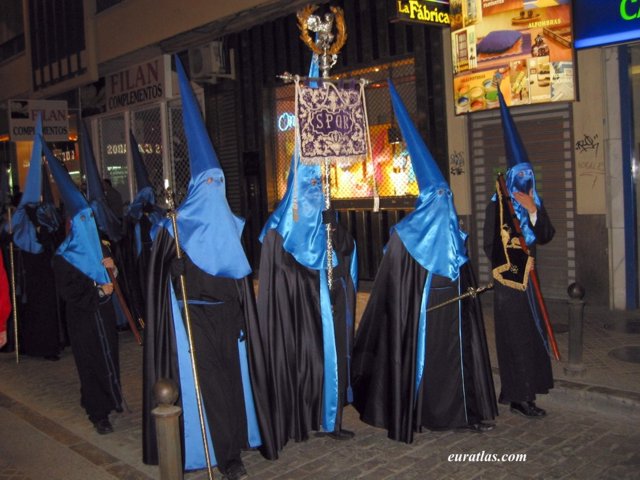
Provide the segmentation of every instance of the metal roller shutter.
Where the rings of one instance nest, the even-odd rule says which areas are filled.
[[[573,163],[571,104],[554,104],[550,105],[511,109],[511,113],[519,131],[535,172],[537,188],[556,230],[554,240],[545,246],[539,246],[537,267],[544,296],[550,299],[566,299],[567,286],[575,281],[575,187]],[[483,227],[486,206],[495,189],[496,173],[506,166],[502,125],[498,111],[473,113],[469,118],[470,162],[473,167],[472,186],[476,240],[473,245],[478,264],[480,282],[488,282],[490,278],[490,266],[483,249]]]

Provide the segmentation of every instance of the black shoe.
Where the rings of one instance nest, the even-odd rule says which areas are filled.
[[[511,402],[510,407],[510,411],[517,414],[530,418],[538,419],[546,416],[546,411],[536,406],[534,401],[528,401],[526,402]]]
[[[240,480],[247,477],[247,473],[245,468],[241,459],[235,459],[228,462],[226,467],[223,478],[227,480]]]
[[[336,440],[350,440],[350,439],[354,438],[355,434],[354,432],[348,430],[340,429],[329,433],[328,436]]]
[[[486,423],[482,422],[478,422],[480,423],[470,424],[459,428],[459,430],[466,431],[470,431],[476,433],[482,433],[490,431],[495,428],[495,424]]]
[[[99,420],[95,422],[93,422],[95,428],[98,434],[103,435],[114,432],[113,427],[110,422],[108,418],[104,418]]]

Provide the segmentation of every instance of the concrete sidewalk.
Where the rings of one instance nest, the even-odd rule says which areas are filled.
[[[448,478],[637,478],[640,469],[639,432],[635,427],[640,420],[640,365],[615,359],[608,354],[614,348],[640,346],[640,338],[633,328],[634,313],[615,313],[586,307],[585,314],[584,362],[587,368],[580,379],[566,376],[561,362],[554,362],[556,388],[538,403],[550,412],[546,420],[534,421],[515,416],[501,405],[496,429],[485,434],[453,432],[426,432],[418,434],[411,446],[386,439],[386,432],[363,424],[350,406],[345,413],[346,428],[356,431],[356,438],[348,442],[337,442],[326,437],[312,438],[308,442],[288,444],[278,461],[266,461],[255,450],[243,456],[251,479],[323,479],[382,478],[399,479]],[[79,405],[79,385],[71,352],[67,348],[58,363],[23,356],[19,365],[11,353],[0,353],[0,480],[113,479],[159,479],[159,468],[141,464],[141,380],[142,351],[128,331],[120,335],[122,384],[130,411],[111,417],[116,431],[103,437],[96,433]],[[566,322],[566,303],[548,304],[555,324]],[[491,308],[488,304],[484,310],[493,364],[495,370]],[[490,454],[499,455],[526,453],[525,462],[491,460]],[[567,357],[567,333],[558,333],[557,337],[562,356]],[[186,480],[208,479],[205,471],[186,473]],[[360,293],[358,299],[358,314],[362,312],[368,294]],[[467,453],[467,461],[451,462],[449,456]]]

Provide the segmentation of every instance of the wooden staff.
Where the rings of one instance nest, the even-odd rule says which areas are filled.
[[[138,344],[142,346],[142,339],[137,326],[129,309],[127,305],[114,273],[111,269],[107,268],[107,271],[115,292],[129,325],[132,332]]]
[[[12,211],[11,207],[7,207],[8,217],[8,229],[11,239],[9,245],[10,274],[11,278],[12,311],[14,331],[14,342],[16,363],[19,364],[19,350],[18,327],[18,316],[17,311],[16,290],[15,269],[14,254],[14,246],[13,239],[11,236],[13,232],[12,225]]]
[[[200,424],[209,479],[213,480],[213,474],[204,419],[204,415],[200,385],[196,365],[196,353],[192,335],[191,322],[188,305],[188,300],[185,275],[182,272],[179,277],[183,303],[186,328],[189,346],[192,372],[194,379],[194,383]],[[165,180],[165,185],[168,208],[168,215],[171,219],[174,235],[174,239],[177,259],[182,259],[183,257],[179,241],[179,236],[177,222],[177,214],[175,207],[172,190],[168,187],[168,180]]]
[[[542,296],[534,261],[529,275],[538,305],[540,309],[547,333],[550,345],[556,360],[560,360],[560,355],[546,305]],[[522,249],[526,255],[530,256],[530,252],[520,226],[519,220],[515,213],[511,197],[506,185],[506,182],[502,173],[500,173],[497,180],[499,188],[507,202],[509,213],[513,220],[515,231],[518,237]]]

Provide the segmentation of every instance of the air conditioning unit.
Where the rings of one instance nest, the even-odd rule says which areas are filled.
[[[234,53],[233,49],[226,50],[222,41],[213,41],[206,44],[190,48],[188,52],[190,75],[192,80],[215,83],[218,78],[226,78],[235,79],[235,74]]]

